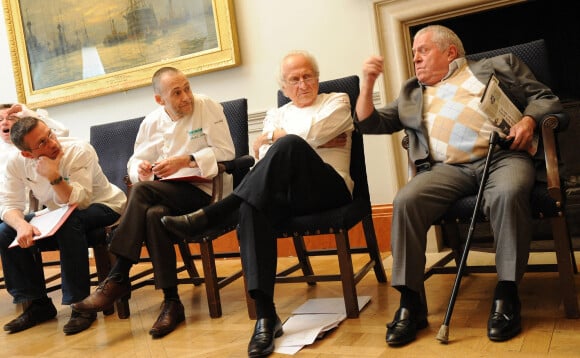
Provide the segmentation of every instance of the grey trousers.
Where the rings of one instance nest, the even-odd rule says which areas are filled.
[[[461,165],[436,164],[428,171],[422,172],[411,179],[397,194],[394,201],[394,209],[391,238],[391,246],[393,258],[392,287],[405,286],[417,292],[422,291],[426,259],[425,255],[427,232],[430,227],[448,208],[456,200],[464,196],[477,193],[485,162],[485,158],[472,163]],[[528,259],[531,236],[531,219],[530,196],[535,178],[535,172],[531,158],[527,153],[501,150],[495,153],[489,168],[489,177],[483,191],[482,207],[485,214],[489,217],[494,236],[495,260],[499,280],[520,282],[525,271]]]

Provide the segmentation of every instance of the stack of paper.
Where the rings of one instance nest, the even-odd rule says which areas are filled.
[[[314,343],[316,339],[322,338],[326,332],[338,326],[342,321],[346,319],[346,313],[343,298],[322,298],[318,299],[310,299],[305,303],[292,312],[293,316],[286,320],[283,326],[284,334],[275,340],[275,352],[283,354],[293,355],[305,346]],[[363,308],[370,300],[370,296],[359,296],[358,299],[359,310]]]

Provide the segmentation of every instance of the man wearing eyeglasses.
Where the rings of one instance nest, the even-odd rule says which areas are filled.
[[[10,103],[11,104],[0,104],[0,137],[3,140],[0,140],[0,186],[4,184],[4,174],[6,171],[6,165],[9,157],[8,153],[14,152],[18,151],[16,147],[12,145],[10,138],[10,130],[13,124],[20,118],[24,116],[34,116],[40,118],[54,131],[57,136],[62,137],[68,136],[68,128],[59,122],[49,117],[46,111],[42,110],[33,111],[29,109],[24,105],[18,103],[14,104]]]
[[[15,122],[10,129],[10,139],[19,152],[11,153],[6,168],[6,181],[0,189],[0,215],[3,222],[0,226],[0,251],[7,290],[13,297],[14,303],[30,303],[27,309],[19,316],[5,325],[4,330],[10,333],[19,332],[56,317],[57,311],[47,294],[43,275],[35,263],[31,247],[50,248],[59,247],[62,283],[62,304],[67,305],[85,298],[90,292],[87,232],[112,224],[119,218],[126,201],[126,196],[121,190],[109,182],[99,166],[97,154],[89,143],[71,138],[61,142],[51,128],[42,119],[26,116]],[[31,190],[41,205],[53,210],[66,205],[78,205],[69,217],[53,236],[35,241],[34,237],[40,234],[39,229],[28,222],[33,215],[24,215],[27,199],[27,187]],[[73,311],[69,321],[62,327],[65,334],[75,334],[88,328],[96,318],[96,314],[83,314]],[[15,240],[19,246],[12,248],[8,246]]]
[[[280,86],[283,92],[292,101],[281,107],[268,111],[264,124],[263,133],[253,144],[254,155],[260,160],[233,192],[221,201],[189,214],[180,216],[166,216],[161,219],[165,227],[177,235],[186,237],[219,220],[239,208],[239,228],[240,250],[249,293],[256,303],[257,319],[248,350],[249,357],[265,357],[274,351],[274,338],[283,334],[281,321],[276,312],[273,300],[277,258],[276,239],[273,226],[290,215],[304,215],[341,206],[351,201],[353,182],[350,177],[350,162],[351,134],[354,127],[348,95],[344,93],[329,93],[319,94],[319,71],[317,63],[313,56],[303,51],[293,51],[283,58],[280,69]]]

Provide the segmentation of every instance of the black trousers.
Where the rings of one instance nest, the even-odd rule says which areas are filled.
[[[161,217],[165,215],[180,215],[194,211],[209,204],[210,196],[190,183],[179,182],[145,181],[134,184],[131,189],[127,206],[120,223],[112,238],[110,245],[110,252],[128,259],[135,263],[139,260],[143,243],[145,244],[151,259],[154,272],[155,288],[164,288],[177,286],[176,257],[173,239],[161,222]]]
[[[275,229],[277,224],[292,216],[305,215],[342,206],[353,199],[342,177],[329,165],[325,163],[306,141],[295,135],[287,135],[274,143],[265,156],[252,169],[234,191],[234,195],[240,197],[243,201],[240,208],[238,233],[242,262],[250,294],[255,290],[259,290],[273,297],[277,260],[277,240]]]

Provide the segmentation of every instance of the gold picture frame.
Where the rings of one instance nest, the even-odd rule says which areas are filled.
[[[3,0],[4,9],[18,100],[33,108],[46,107],[132,89],[150,84],[153,73],[161,66],[172,66],[180,69],[188,76],[192,76],[233,67],[241,64],[233,0],[103,0],[99,1],[57,0],[46,1],[30,0]]]

